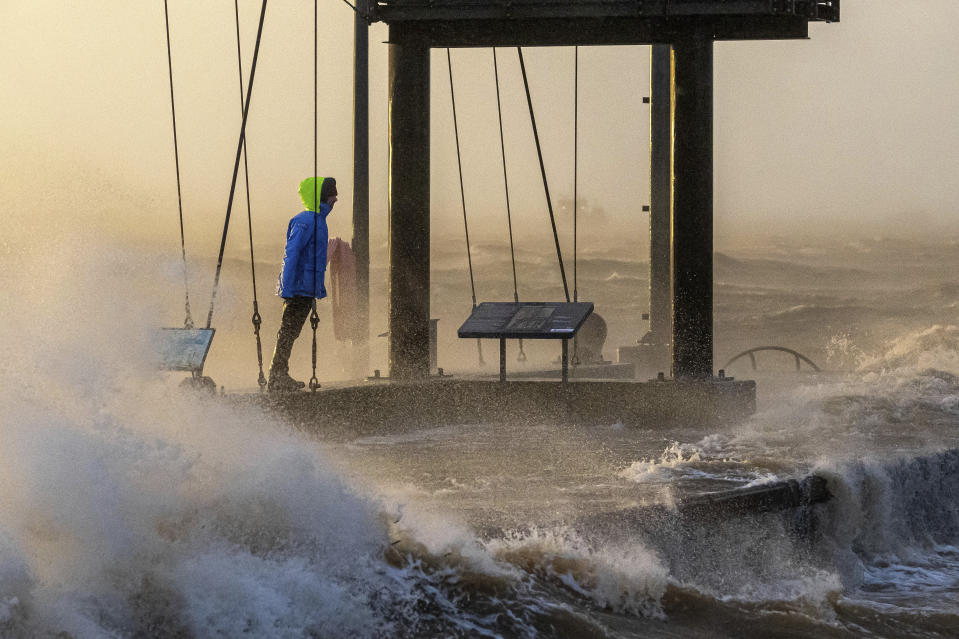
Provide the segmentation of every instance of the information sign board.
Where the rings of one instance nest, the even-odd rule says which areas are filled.
[[[467,320],[458,330],[458,337],[465,338],[514,339],[571,339],[593,311],[593,304],[589,302],[485,302],[478,305]]]
[[[500,381],[504,382],[506,378],[506,339],[562,339],[562,383],[568,382],[568,340],[573,338],[593,310],[593,304],[588,302],[485,302],[478,305],[458,331],[459,338],[500,339]]]

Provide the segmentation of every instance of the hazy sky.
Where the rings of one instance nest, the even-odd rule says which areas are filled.
[[[842,24],[812,26],[810,41],[716,44],[716,228],[720,237],[739,238],[753,232],[880,233],[957,232],[959,145],[958,3],[953,0],[913,0],[908,6],[885,0],[844,0]],[[157,240],[177,251],[176,201],[162,0],[0,0],[0,77],[4,87],[0,103],[0,199],[8,240],[51,214],[60,224],[81,223],[132,241]],[[226,204],[240,118],[232,2],[228,0],[169,0],[188,251],[214,253]],[[312,3],[305,0],[275,0],[269,5],[248,130],[255,231],[259,242],[281,242],[287,219],[298,210],[297,184],[312,168]],[[636,227],[638,241],[645,243],[641,205],[647,201],[648,169],[648,47],[580,49],[580,194],[623,228]],[[479,49],[453,51],[469,216],[479,237],[506,239],[491,52]],[[321,1],[320,172],[340,179],[341,201],[331,220],[331,234],[351,237],[352,11],[340,0]],[[528,51],[530,79],[554,200],[572,196],[573,50],[554,48]],[[511,192],[522,239],[547,238],[545,205],[514,51],[503,50],[501,68]],[[432,83],[433,219],[437,227],[461,224],[445,53],[434,50]],[[372,192],[374,234],[382,238],[386,227],[386,28],[378,24],[371,30]],[[240,1],[245,67],[249,70],[259,1]],[[241,252],[246,228],[238,216],[230,247]],[[600,237],[603,225],[586,225]],[[240,202],[234,215],[246,216]]]

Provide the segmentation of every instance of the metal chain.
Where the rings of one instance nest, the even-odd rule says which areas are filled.
[[[318,145],[318,0],[314,0],[314,49],[313,53],[314,71],[314,115],[313,119],[314,129],[313,170],[314,193],[313,206],[314,211],[313,248],[313,297],[311,307],[310,323],[312,328],[312,375],[309,381],[309,387],[311,392],[315,393],[320,386],[316,375],[317,355],[317,328],[319,324],[316,301],[317,248],[317,228],[319,220],[319,203],[318,199],[319,191],[319,185],[317,177]]]
[[[309,381],[309,387],[311,391],[315,393],[321,386],[316,375],[317,351],[317,329],[320,322],[316,307],[316,297],[312,301],[310,321],[312,332],[312,375]]]
[[[258,308],[253,240],[251,199],[250,193],[248,163],[247,140],[243,140],[243,158],[249,235],[251,275],[253,298],[253,314],[251,320],[253,325],[258,365],[258,385],[262,393],[266,389],[267,383],[263,368],[262,346],[260,332],[262,321]],[[241,115],[243,110],[244,102],[244,92],[242,66],[240,31],[238,0],[235,0],[235,16],[237,52]]]
[[[188,329],[194,328],[189,297],[188,270],[185,249],[185,237],[182,205],[181,182],[178,154],[178,146],[173,83],[172,58],[167,0],[164,0],[164,6],[168,60],[170,95],[173,132],[173,140],[176,171],[181,249],[185,294],[185,314],[184,327]]]

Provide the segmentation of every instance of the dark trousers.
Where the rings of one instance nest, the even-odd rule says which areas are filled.
[[[299,335],[312,307],[313,298],[307,297],[293,297],[284,300],[284,306],[280,329],[277,334],[277,340],[270,368],[270,378],[279,375],[288,375],[289,367],[289,360],[294,342]]]

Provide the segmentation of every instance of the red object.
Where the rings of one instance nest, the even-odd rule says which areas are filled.
[[[357,293],[355,256],[350,244],[339,238],[330,238],[327,253],[328,259],[329,293],[331,305],[334,338],[339,341],[351,341],[357,339],[356,307]]]

